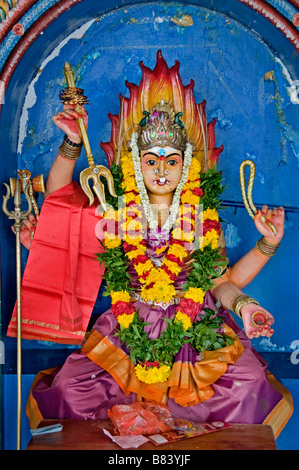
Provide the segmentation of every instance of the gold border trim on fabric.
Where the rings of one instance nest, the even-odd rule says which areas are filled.
[[[278,392],[282,395],[282,398],[269,414],[264,421],[263,424],[271,426],[276,440],[277,438],[285,426],[292,415],[294,410],[293,399],[291,394],[284,385],[277,381],[273,375],[268,371],[267,374],[267,378],[271,386]]]
[[[22,318],[21,322],[25,325],[34,325],[43,328],[51,328],[51,329],[64,331],[71,334],[80,335],[84,334],[86,333],[81,330],[79,330],[75,332],[63,329],[58,325],[44,322],[40,322],[35,320],[31,320]],[[15,323],[16,322],[16,318],[14,316],[11,321]],[[10,328],[14,328],[15,327],[11,325]]]
[[[35,320],[22,319],[21,321],[24,326],[24,329],[22,329],[22,339],[30,339],[46,341],[51,341],[55,340],[55,342],[67,344],[75,344],[82,345],[86,333],[83,331],[77,331],[75,332],[63,329],[58,325],[50,324],[50,323],[34,321]],[[16,323],[14,325],[14,319],[12,319],[7,331],[7,336],[16,337],[17,331]],[[30,324],[36,327],[37,328],[30,328]],[[44,331],[48,329],[48,332]],[[71,336],[64,336],[69,335]]]
[[[33,429],[37,428],[39,424],[43,419],[43,417],[38,407],[38,405],[36,401],[33,396],[32,392],[37,383],[44,377],[50,375],[56,368],[55,366],[54,368],[50,368],[42,371],[37,374],[32,383],[26,405],[26,413],[28,417],[30,425],[30,428]]]

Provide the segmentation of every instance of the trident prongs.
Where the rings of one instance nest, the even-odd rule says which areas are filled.
[[[28,194],[30,198],[35,216],[39,216],[40,210],[39,212],[39,207],[35,198],[34,194],[35,192],[40,193],[45,193],[44,176],[43,174],[36,176],[31,179],[31,171],[23,169],[25,170],[18,170],[18,173],[20,180],[14,178],[10,178],[10,185],[11,195],[14,196],[17,183],[19,181],[21,193],[23,193],[27,187]],[[34,232],[30,232],[31,240],[34,236]],[[36,224],[33,225],[36,226]]]
[[[96,165],[93,158],[86,129],[83,118],[81,117],[77,120],[82,140],[89,166],[89,167],[82,171],[80,175],[80,183],[83,190],[89,199],[91,205],[94,201],[94,197],[93,192],[98,197],[99,201],[104,209],[106,208],[106,204],[104,188],[103,184],[100,180],[100,176],[103,176],[107,179],[109,192],[112,196],[117,197],[114,190],[114,184],[112,175],[109,169],[102,165]],[[69,93],[71,93],[68,98],[71,98],[72,103],[76,105],[75,111],[82,115],[82,104],[87,100],[85,96],[82,102],[83,90],[76,88],[72,69],[69,63],[65,62],[64,70],[68,88],[70,92],[66,92],[63,99],[67,98]],[[94,184],[91,191],[88,181],[91,179]],[[76,90],[79,90],[77,94]]]
[[[104,211],[108,210],[107,209],[105,196],[104,185],[100,180],[100,176],[103,176],[107,179],[109,192],[112,196],[117,197],[114,188],[114,184],[113,179],[111,173],[105,166],[101,165],[91,166],[87,168],[80,173],[80,183],[83,190],[88,197],[91,205],[94,201],[94,197],[93,192],[94,192],[98,199]],[[92,180],[94,184],[92,190],[89,185],[89,180]]]
[[[29,186],[27,185],[24,191],[25,196],[28,204],[28,209],[25,211],[21,211],[21,199],[20,182],[18,179],[17,182],[14,193],[14,211],[9,211],[7,207],[7,203],[11,196],[10,188],[8,184],[4,183],[7,190],[6,196],[3,196],[3,212],[7,215],[9,219],[12,219],[16,221],[17,225],[31,213],[32,209],[32,204],[31,199],[29,193]],[[15,227],[16,231],[20,227]]]

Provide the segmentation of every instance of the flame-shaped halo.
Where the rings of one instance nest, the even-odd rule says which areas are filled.
[[[127,151],[126,143],[137,128],[138,124],[144,116],[143,111],[149,111],[158,103],[163,100],[171,105],[176,113],[183,112],[181,119],[187,131],[189,138],[193,145],[195,157],[199,159],[202,169],[212,168],[218,160],[224,146],[215,149],[215,118],[207,124],[205,108],[206,101],[197,104],[194,95],[194,80],[190,81],[189,85],[184,86],[179,73],[180,62],[176,61],[174,66],[169,68],[159,49],[155,67],[152,71],[140,61],[140,66],[142,70],[142,77],[139,86],[132,83],[126,82],[129,93],[129,99],[120,95],[120,110],[119,115],[108,114],[112,127],[110,142],[101,142],[101,148],[105,151],[109,167],[113,161],[118,163],[119,156],[122,151]]]

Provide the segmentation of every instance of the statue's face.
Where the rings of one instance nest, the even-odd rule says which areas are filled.
[[[181,180],[183,163],[182,152],[171,147],[165,147],[162,149],[159,147],[155,147],[148,150],[141,151],[141,169],[143,176],[145,185],[149,193],[156,195],[165,195],[173,193]]]

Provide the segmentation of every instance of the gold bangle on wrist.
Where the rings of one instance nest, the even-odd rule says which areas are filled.
[[[264,238],[266,237],[263,237],[257,241],[256,246],[257,250],[264,255],[268,257],[270,257],[274,256],[280,244],[273,244],[269,242]]]
[[[258,305],[260,304],[254,299],[248,295],[244,294],[237,294],[237,295],[233,297],[230,307],[233,312],[234,313],[241,318],[242,318],[241,309],[243,306],[252,303]]]
[[[65,139],[60,146],[59,149],[59,154],[66,158],[70,160],[76,160],[80,157],[81,149],[82,146],[76,146],[70,145]]]

